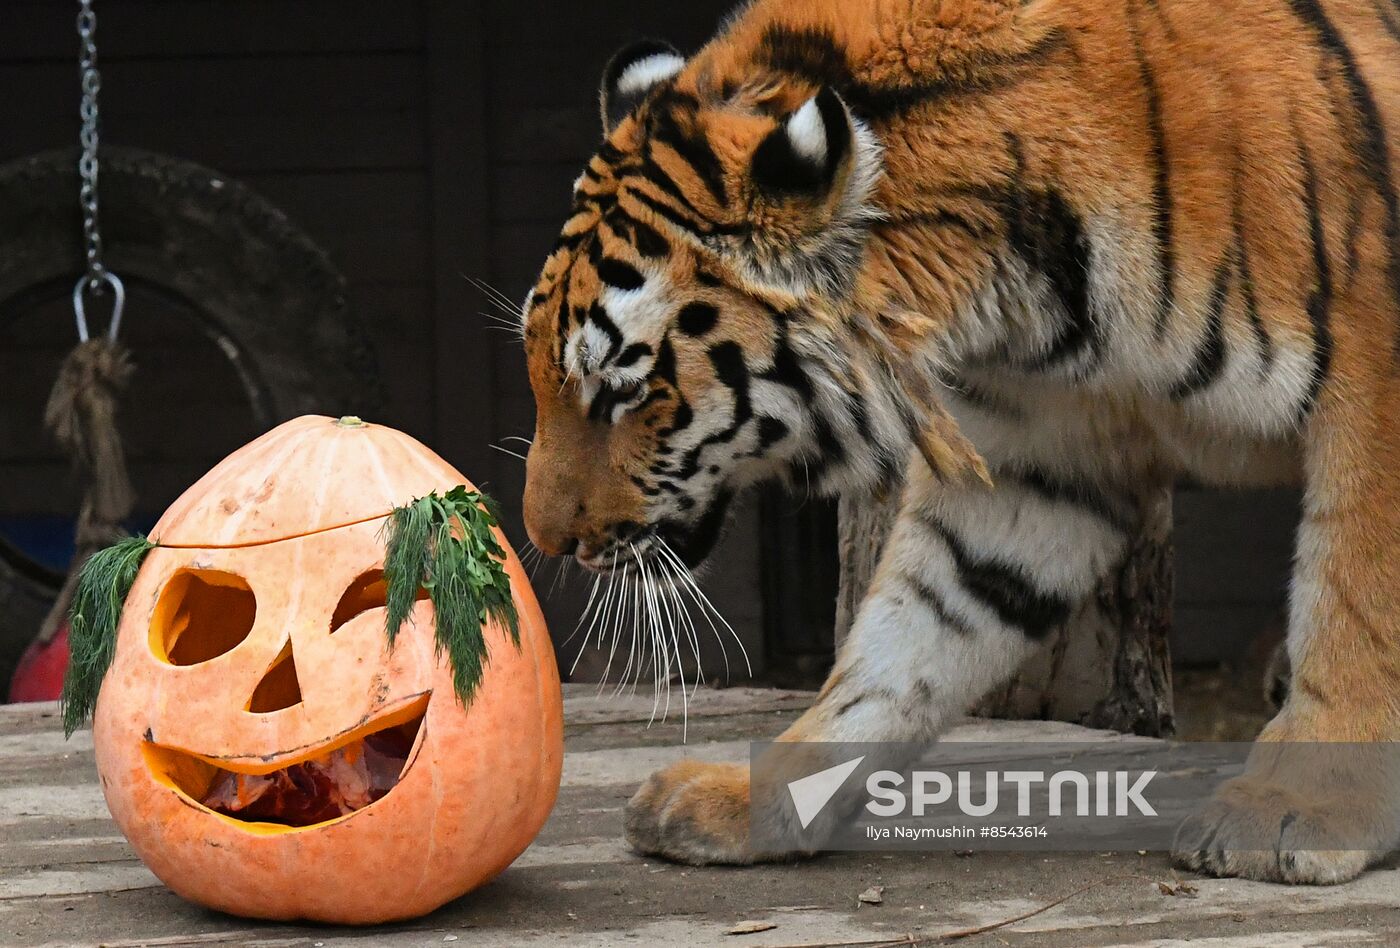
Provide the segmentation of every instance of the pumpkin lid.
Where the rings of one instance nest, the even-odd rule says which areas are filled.
[[[383,517],[395,508],[423,495],[469,483],[458,471],[422,443],[399,431],[351,417],[340,418],[307,415],[288,421],[232,453],[191,486],[166,511],[151,532],[151,538],[162,545],[180,547],[229,547],[268,543]]]

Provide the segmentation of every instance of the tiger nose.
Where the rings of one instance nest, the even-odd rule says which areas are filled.
[[[555,491],[551,490],[537,478],[527,477],[524,501],[524,518],[527,535],[532,543],[543,553],[553,556],[571,556],[579,546],[576,511],[581,505],[563,498]]]
[[[573,555],[579,544],[579,540],[563,521],[547,515],[541,515],[536,507],[529,501],[527,493],[524,518],[527,534],[532,543],[542,552],[551,556],[562,556]]]

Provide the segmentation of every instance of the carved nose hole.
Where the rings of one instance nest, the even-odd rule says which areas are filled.
[[[256,599],[250,587],[242,577],[223,571],[188,569],[177,572],[169,581],[161,594],[150,629],[151,648],[158,657],[176,666],[196,665],[227,653],[247,638],[252,629],[256,613]]]
[[[285,709],[301,702],[302,697],[292,644],[288,641],[254,690],[246,710],[255,713],[269,713]]]
[[[332,615],[330,629],[332,633],[359,615],[372,609],[385,608],[387,589],[382,569],[375,569],[362,574],[353,581],[343,594]],[[420,587],[416,597],[419,601],[428,598],[427,590]]]

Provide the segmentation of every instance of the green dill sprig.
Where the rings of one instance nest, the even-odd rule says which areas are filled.
[[[394,510],[386,523],[386,630],[391,648],[404,621],[408,619],[420,589],[425,589],[434,606],[436,651],[439,657],[446,652],[452,667],[454,690],[463,706],[470,705],[489,657],[482,627],[491,619],[508,629],[517,648],[521,645],[518,618],[504,564],[506,554],[491,529],[500,522],[499,507],[485,494],[459,486],[440,496],[435,492]]]
[[[93,714],[103,679],[114,657],[118,625],[124,604],[146,554],[158,545],[140,534],[122,540],[93,554],[82,566],[74,591],[69,617],[69,660],[62,692],[61,704],[65,735],[69,737]]]

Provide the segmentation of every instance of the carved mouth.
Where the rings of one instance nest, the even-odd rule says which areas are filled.
[[[152,776],[178,794],[183,802],[255,831],[280,832],[324,825],[347,817],[383,799],[400,783],[416,758],[423,741],[430,692],[413,697],[393,709],[314,746],[254,757],[212,757],[148,741],[143,748]]]

